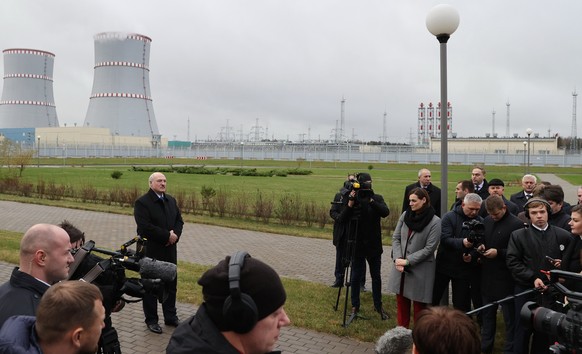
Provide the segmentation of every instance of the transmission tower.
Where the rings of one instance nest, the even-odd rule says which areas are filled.
[[[383,132],[381,137],[381,141],[383,145],[385,145],[387,141],[387,113],[385,110],[383,117]]]
[[[506,103],[506,132],[505,136],[507,137],[510,137],[510,104],[509,99]]]
[[[494,137],[495,137],[495,116],[496,112],[494,109],[492,112],[492,131],[491,136]]]
[[[342,96],[341,104],[340,123],[339,139],[337,140],[343,140],[343,139],[345,135],[345,103],[346,101],[344,97]]]
[[[575,152],[578,150],[577,137],[577,124],[576,120],[577,100],[577,93],[575,89],[572,93],[573,98],[572,119],[571,135],[570,150]]]

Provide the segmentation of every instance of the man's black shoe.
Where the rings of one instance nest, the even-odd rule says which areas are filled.
[[[148,329],[152,332],[157,334],[161,334],[162,332],[162,328],[156,323],[152,323],[154,324],[147,324]]]
[[[165,321],[165,325],[167,326],[176,327],[179,325],[179,321],[176,317],[176,319],[170,320]]]
[[[341,281],[337,280],[330,286],[333,288],[337,288],[341,287],[342,283]]]
[[[375,311],[379,313],[381,317],[381,320],[387,320],[389,318],[389,314],[381,307],[377,308],[375,308]]]

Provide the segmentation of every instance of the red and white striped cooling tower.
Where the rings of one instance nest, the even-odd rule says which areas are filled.
[[[151,38],[143,35],[112,32],[98,34],[94,37],[95,43],[95,56],[94,79],[90,101],[84,125],[99,128],[109,128],[114,135],[150,137],[154,146],[161,141],[153,109],[149,80],[149,59]]]
[[[0,128],[26,128],[55,127],[59,126],[53,94],[53,78],[54,54],[46,51],[31,49],[17,49],[4,49],[4,72],[2,96],[0,100]]]

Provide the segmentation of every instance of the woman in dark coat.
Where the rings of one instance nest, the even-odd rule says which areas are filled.
[[[435,252],[439,243],[441,231],[441,221],[430,204],[428,193],[423,188],[414,188],[409,195],[409,207],[401,216],[394,231],[392,244],[394,265],[390,270],[388,285],[388,290],[397,295],[397,321],[399,326],[409,327],[411,302],[414,308],[414,317],[415,323],[419,313],[432,301],[432,293],[435,275]]]

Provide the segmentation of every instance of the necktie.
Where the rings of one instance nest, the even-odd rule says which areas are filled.
[[[527,200],[528,200],[533,196],[531,194],[527,194],[525,195],[526,199]]]
[[[475,192],[477,193],[480,189],[478,185],[475,185]]]

